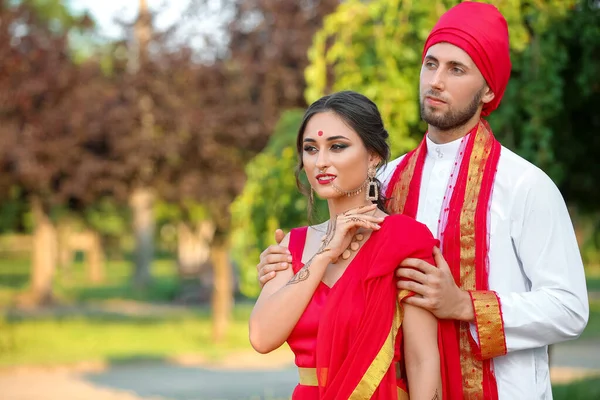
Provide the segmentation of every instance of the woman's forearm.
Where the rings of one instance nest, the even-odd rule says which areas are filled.
[[[270,293],[267,286],[269,284],[277,285],[277,282],[268,283],[259,297],[250,318],[250,340],[253,347],[260,353],[267,353],[276,349],[284,343],[293,329],[313,295],[323,276],[326,268],[330,261],[327,257],[317,255],[300,270],[286,283],[279,282],[280,288],[274,292]]]
[[[411,368],[407,365],[408,384],[409,390],[409,396],[411,400],[438,400],[442,399],[442,389],[439,362],[439,358],[412,366]]]
[[[404,304],[405,315],[402,327],[404,336],[404,352],[410,400],[429,400],[442,398],[440,358],[437,339],[438,329],[437,319],[428,311],[412,305]]]

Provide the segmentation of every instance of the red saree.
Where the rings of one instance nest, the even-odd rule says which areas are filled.
[[[427,228],[413,219],[402,215],[393,215],[386,218],[380,230],[373,233],[349,265],[343,275],[332,288],[321,314],[316,347],[316,366],[321,399],[397,399],[398,393],[395,362],[401,354],[398,345],[401,341],[402,308],[398,305],[395,271],[401,261],[408,257],[419,258],[432,262],[432,249],[437,243]]]

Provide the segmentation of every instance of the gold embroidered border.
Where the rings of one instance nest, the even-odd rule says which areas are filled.
[[[389,211],[393,214],[402,214],[407,200],[410,184],[414,175],[416,163],[418,159],[423,146],[419,146],[407,163],[405,170],[401,174],[398,181],[393,189],[393,194]]]
[[[310,386],[320,386],[318,381],[316,368],[308,368],[298,367],[299,381],[299,385]]]
[[[348,399],[353,400],[367,399],[371,398],[386,373],[389,369],[393,361],[395,341],[397,333],[402,321],[403,312],[400,306],[396,304],[394,317],[390,331],[384,343],[379,352]]]
[[[397,390],[397,399],[400,400],[409,400],[409,396],[407,392],[402,389],[398,387]]]
[[[476,284],[475,216],[485,167],[493,140],[492,136],[480,121],[469,161],[464,201],[460,217],[460,249],[461,253],[460,278],[460,287],[465,290],[476,290]],[[478,399],[483,398],[483,366],[482,361],[477,359],[472,351],[469,324],[465,322],[461,322],[459,331],[462,374],[463,378],[463,395],[465,399]]]
[[[494,291],[471,291],[470,294],[473,302],[482,361],[484,360],[499,356],[505,355],[507,351],[501,313],[501,308],[499,299]]]

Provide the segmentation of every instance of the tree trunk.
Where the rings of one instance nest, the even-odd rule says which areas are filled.
[[[46,304],[52,301],[52,284],[57,262],[57,234],[54,226],[40,200],[34,197],[31,202],[34,223],[33,246],[32,269],[32,300],[36,305]]]
[[[133,214],[133,227],[136,245],[135,252],[135,264],[133,278],[134,285],[139,288],[147,287],[151,280],[151,276],[150,269],[154,254],[154,232],[155,228],[153,212],[154,196],[150,189],[146,188],[139,188],[134,190],[130,198],[130,204]]]
[[[214,270],[214,287],[212,297],[213,325],[213,338],[214,342],[220,342],[226,335],[230,319],[233,303],[233,289],[232,272],[228,257],[226,243],[219,240],[211,247],[212,262]]]
[[[196,224],[195,230],[182,221],[178,226],[178,238],[177,242],[178,258],[178,266],[180,275],[185,276],[197,276],[203,265],[210,259],[210,244],[212,240],[215,228],[212,221],[205,220]]]
[[[73,262],[73,253],[69,242],[71,237],[73,233],[73,229],[72,225],[68,219],[63,220],[58,222],[57,233],[58,252],[57,250],[58,265],[62,271],[64,275],[70,275],[71,271],[71,267]]]
[[[87,254],[86,258],[88,265],[88,273],[90,281],[94,283],[99,283],[103,282],[105,277],[104,262],[104,255],[100,235],[96,232],[89,231],[88,234],[90,237],[90,244],[87,250]]]

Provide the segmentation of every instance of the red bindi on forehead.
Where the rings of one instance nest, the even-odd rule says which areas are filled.
[[[323,134],[324,134],[322,130],[321,130],[319,131],[318,132],[318,136],[323,136]]]

